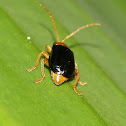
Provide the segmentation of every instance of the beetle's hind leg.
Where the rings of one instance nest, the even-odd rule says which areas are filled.
[[[49,68],[49,63],[47,59],[45,58],[43,58],[41,62],[41,67],[42,77],[38,80],[34,81],[37,83],[40,82],[44,79],[45,75],[44,70],[44,62]]]
[[[87,83],[88,82],[82,83],[84,82],[79,81],[79,73],[76,61],[75,63],[75,82],[73,86],[73,87],[75,91],[78,95],[83,95],[83,94],[79,92],[76,88],[77,84],[80,83],[82,85],[86,85]]]

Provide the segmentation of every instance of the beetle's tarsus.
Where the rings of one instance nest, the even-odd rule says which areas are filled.
[[[76,88],[77,87],[74,87],[74,91],[79,95],[82,96],[83,94],[79,92]]]
[[[45,75],[42,75],[44,76],[40,79],[35,81],[35,83],[38,83],[42,81],[45,77]]]
[[[33,68],[29,69],[26,69],[26,71],[30,72],[36,68],[33,69]]]
[[[80,83],[82,85],[86,85],[87,83],[88,82],[84,82],[78,81],[78,83]]]

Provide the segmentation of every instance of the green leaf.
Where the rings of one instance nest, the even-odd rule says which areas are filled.
[[[6,1],[0,0],[0,75],[0,126],[42,126],[49,125],[58,126],[56,125],[65,126],[75,126],[79,125],[83,126],[124,126],[126,123],[126,88],[125,84],[126,80],[126,44],[125,25],[126,16],[124,12],[126,11],[123,0],[118,1],[112,0],[101,1],[85,0],[67,0],[43,1],[29,0],[25,1],[7,0]],[[49,68],[45,67],[45,79],[40,83],[37,84],[33,81],[41,78],[41,70],[40,66],[35,70],[30,73],[24,70],[34,66],[39,52],[45,50],[45,46],[49,43],[50,47],[56,41],[56,37],[53,25],[48,13],[44,9],[39,6],[40,3],[45,5],[53,14],[58,31],[60,40],[64,39],[69,34],[84,25],[96,22],[104,24],[101,26],[93,26],[80,31],[80,32],[67,40],[65,42],[74,53],[75,58],[79,68],[81,81],[87,81],[87,86],[77,85],[78,90],[83,93],[83,96],[78,96],[73,89],[74,80],[66,82],[60,86],[56,86],[51,79]],[[28,35],[32,39],[27,39]]]

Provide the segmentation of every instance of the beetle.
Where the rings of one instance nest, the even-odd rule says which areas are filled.
[[[90,24],[83,26],[79,28],[75,31],[70,34],[71,35],[66,36],[66,38],[61,41],[60,40],[58,36],[58,34],[55,22],[53,16],[49,10],[44,6],[40,4],[40,6],[44,8],[49,14],[52,20],[55,30],[57,38],[57,42],[54,43],[52,49],[48,44],[46,47],[45,51],[41,51],[37,59],[36,63],[34,67],[30,69],[25,69],[30,72],[31,71],[37,68],[39,61],[42,55],[43,56],[45,57],[43,59],[42,57],[41,66],[42,77],[40,79],[35,81],[36,83],[40,82],[44,79],[45,75],[44,70],[44,64],[49,67],[51,71],[51,75],[52,79],[56,85],[60,85],[64,82],[74,77],[75,78],[75,82],[73,86],[73,87],[75,91],[78,95],[82,95],[83,94],[79,92],[76,87],[79,82],[82,85],[86,85],[86,82],[84,83],[79,80],[79,73],[77,64],[74,59],[74,55],[73,53],[64,42],[64,41],[72,36],[76,33],[80,31],[80,30],[90,26],[96,25],[100,25],[102,24],[96,23]]]

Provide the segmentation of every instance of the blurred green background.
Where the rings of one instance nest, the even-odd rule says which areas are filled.
[[[43,0],[39,1],[35,0],[5,0],[7,1],[0,0],[0,126],[49,126],[58,126],[56,125],[65,126],[110,126],[126,126],[126,56],[126,22],[126,11],[125,7],[126,3],[124,0],[106,0],[102,1],[86,0],[59,0],[51,1]],[[53,14],[61,41],[63,39],[69,34],[84,25],[96,22],[104,24],[101,26],[92,26],[81,31],[67,40],[65,42],[74,53],[76,62],[78,63],[80,74],[80,80],[88,84],[85,86],[78,85],[77,89],[84,94],[82,96],[78,96],[73,89],[74,80],[67,82],[60,86],[56,86],[53,82],[51,78],[49,69],[46,66],[45,71],[46,78],[41,83],[35,84],[34,80],[40,79],[41,75],[40,65],[36,70],[29,73],[24,69],[33,67],[36,61],[39,52],[45,50],[45,46],[49,43],[50,47],[56,41],[56,37],[53,25],[48,13],[44,9],[39,6],[41,4],[45,5]],[[27,40],[28,36],[30,36],[31,40]]]

